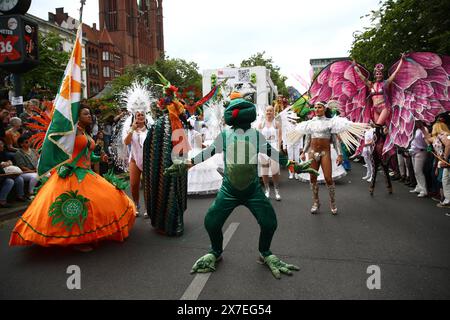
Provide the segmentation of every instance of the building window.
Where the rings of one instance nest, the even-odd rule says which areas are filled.
[[[135,34],[135,26],[134,19],[138,17],[134,17],[133,8],[133,0],[125,0],[126,12],[127,18],[126,23],[128,35],[129,34],[134,36]]]
[[[106,0],[105,3],[105,22],[106,26],[109,31],[117,31],[117,0]]]
[[[103,67],[103,77],[106,78],[110,78],[110,68],[108,67]]]
[[[110,60],[110,56],[109,52],[105,51],[103,53],[103,61],[108,61]]]

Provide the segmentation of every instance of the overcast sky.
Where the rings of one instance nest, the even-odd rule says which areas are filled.
[[[272,57],[276,65],[280,66],[283,74],[289,77],[287,83],[302,91],[304,87],[296,80],[294,74],[309,80],[309,60],[313,58],[336,57],[348,56],[353,39],[352,33],[369,25],[369,21],[360,17],[379,8],[379,0],[221,0],[163,0],[165,49],[168,56],[196,62],[201,70],[219,68],[231,63],[239,65],[241,61],[258,52],[266,51],[266,57]],[[56,7],[62,7],[73,17],[79,19],[79,0],[33,0],[29,13],[47,19],[49,11],[54,12]],[[98,0],[86,0],[83,21],[90,25],[98,20]]]

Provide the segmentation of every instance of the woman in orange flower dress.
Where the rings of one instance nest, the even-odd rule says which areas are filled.
[[[122,181],[114,179],[112,175],[108,177],[112,184],[91,170],[91,159],[94,163],[100,159],[92,154],[95,144],[91,137],[86,134],[85,130],[93,122],[89,109],[81,107],[72,161],[58,168],[41,188],[35,198],[26,211],[19,219],[12,233],[10,240],[10,246],[37,244],[43,246],[72,246],[81,251],[92,251],[92,245],[101,240],[108,240],[123,241],[127,238],[135,220],[136,209],[133,202],[122,189],[126,187]]]

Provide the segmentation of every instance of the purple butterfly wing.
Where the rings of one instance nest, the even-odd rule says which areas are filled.
[[[365,84],[356,73],[350,60],[340,60],[332,63],[323,69],[313,81],[309,91],[311,97],[310,102],[315,103],[319,101],[335,101],[339,102],[340,110],[341,115],[346,117],[352,121],[365,122],[370,122],[370,110],[366,106],[367,90]],[[369,73],[364,67],[357,65],[363,74],[368,79]]]
[[[390,93],[391,103],[393,110],[390,129],[390,138],[393,143],[402,147],[407,147],[413,136],[414,124],[414,119],[418,119],[428,123],[433,122],[438,114],[446,111],[450,111],[449,94],[450,56],[442,56],[429,52],[414,52],[407,55],[401,67],[390,88]],[[390,74],[393,73],[400,61],[399,61],[391,67]],[[388,146],[384,146],[386,151]]]

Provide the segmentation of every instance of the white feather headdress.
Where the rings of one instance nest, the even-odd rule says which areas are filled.
[[[121,100],[124,105],[126,105],[127,109],[130,114],[134,115],[138,112],[142,112],[146,114],[150,113],[151,104],[157,100],[153,95],[141,82],[135,81],[126,91],[121,94]]]

